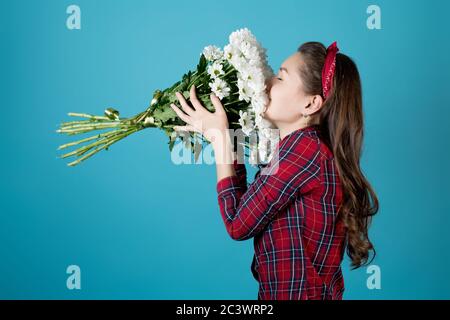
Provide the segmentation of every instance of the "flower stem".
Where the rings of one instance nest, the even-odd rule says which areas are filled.
[[[83,156],[72,162],[67,165],[69,166],[74,166],[87,159],[98,152],[106,148],[107,148],[114,143],[139,130],[136,128],[132,128],[134,129],[129,130],[122,134],[112,139],[105,144],[96,148]]]
[[[58,147],[58,150],[60,150],[76,145],[96,139],[98,139],[109,136],[115,134],[116,134],[116,130],[115,130],[105,133],[99,134],[83,139],[69,143],[62,145]]]
[[[91,119],[104,120],[111,120],[108,117],[104,116],[96,116],[88,114],[82,113],[71,113],[73,112],[67,114],[70,116],[79,117],[89,118]]]
[[[61,156],[61,158],[65,158],[76,155],[76,156],[80,156],[82,155],[94,147],[106,143],[111,140],[115,138],[115,136],[118,136],[128,131],[129,130],[115,130],[110,132],[112,133],[108,136],[103,137],[96,141],[88,145],[84,146],[81,147],[71,152],[65,154]]]
[[[120,126],[116,124],[114,125],[103,125],[105,126],[99,125],[95,125],[82,127],[78,128],[70,129],[60,129],[56,131],[59,133],[65,133],[69,135],[73,135],[85,133],[96,130],[107,129],[112,128],[116,128]]]

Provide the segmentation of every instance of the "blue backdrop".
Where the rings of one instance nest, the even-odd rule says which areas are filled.
[[[0,3],[1,61],[0,254],[0,298],[51,299],[107,298],[144,299],[256,299],[258,287],[250,272],[253,250],[252,241],[236,242],[226,234],[217,203],[215,166],[211,165],[173,165],[164,133],[156,130],[146,130],[132,136],[75,168],[67,167],[67,162],[58,158],[57,146],[72,140],[55,132],[60,122],[69,120],[67,112],[76,111],[101,114],[108,105],[119,109],[125,117],[146,109],[155,89],[169,86],[197,63],[200,51],[208,44],[225,45],[230,32],[248,26],[268,50],[270,64],[275,69],[305,41],[321,41],[327,45],[337,39],[341,51],[356,60],[362,78],[366,131],[362,167],[378,194],[381,206],[370,233],[379,255],[372,263],[381,269],[381,289],[369,289],[367,268],[350,271],[348,258],[344,261],[345,299],[450,299],[450,274],[449,167],[450,107],[448,43],[450,5],[448,1],[246,1],[73,1],[10,1]],[[66,7],[75,3],[81,10],[81,30],[68,30]],[[81,290],[68,290],[66,267],[77,264],[81,270]],[[373,3],[381,8],[381,29],[370,30],[367,26],[367,9]],[[249,166],[249,178],[253,177],[254,169]]]

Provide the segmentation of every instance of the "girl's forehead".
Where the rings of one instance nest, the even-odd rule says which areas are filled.
[[[285,70],[288,75],[292,80],[301,81],[299,71],[303,63],[302,58],[300,53],[295,53],[287,58],[282,64],[279,71],[282,72],[281,70]]]
[[[301,63],[302,59],[301,58],[301,54],[297,52],[286,58],[286,60],[282,63],[284,64],[292,67],[297,66]]]

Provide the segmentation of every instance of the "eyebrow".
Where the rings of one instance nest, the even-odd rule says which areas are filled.
[[[288,74],[289,74],[287,69],[283,67],[280,67],[279,69],[280,71],[284,71]]]

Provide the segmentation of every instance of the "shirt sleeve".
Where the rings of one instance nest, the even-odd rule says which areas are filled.
[[[313,189],[319,182],[320,164],[320,143],[318,138],[305,135],[303,131],[290,135],[281,141],[278,150],[278,157],[274,157],[266,168],[264,174],[258,172],[253,182],[248,187],[243,185],[239,175],[222,178],[217,184],[218,200],[221,213],[228,233],[234,240],[246,240],[261,232],[277,213],[283,210],[295,197],[299,193],[306,193]]]
[[[244,191],[244,193],[247,189],[247,174],[245,164],[241,163],[238,163],[237,159],[235,159],[233,164],[237,178],[237,183]]]

